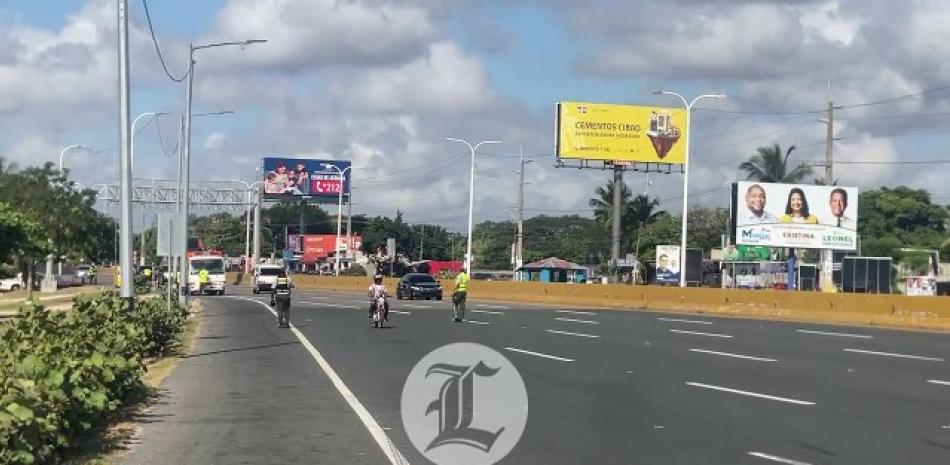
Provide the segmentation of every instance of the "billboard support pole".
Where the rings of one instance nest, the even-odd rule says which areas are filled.
[[[823,121],[827,126],[825,171],[825,185],[830,186],[834,184],[833,167],[834,119],[834,110],[840,108],[834,106],[833,102],[830,98],[830,81],[829,83],[829,99],[827,111],[827,121]],[[824,292],[836,292],[833,280],[833,253],[832,249],[822,249],[821,290]]]
[[[613,176],[613,192],[612,235],[612,242],[611,257],[613,269],[612,277],[615,282],[619,282],[620,271],[618,267],[620,256],[622,213],[622,206],[623,198],[622,193],[624,185],[623,182],[623,169],[619,166],[615,166]]]
[[[675,92],[663,91],[655,91],[654,94],[659,95],[668,95],[678,97],[682,102],[686,110],[686,121],[685,154],[683,166],[684,181],[683,184],[683,205],[681,231],[680,266],[685,268],[686,258],[687,235],[688,213],[688,202],[689,146],[691,130],[690,126],[691,112],[694,105],[700,100],[705,98],[716,99],[724,99],[726,95],[714,94],[707,94],[699,95],[689,102],[681,95]],[[686,287],[686,276],[685,272],[680,272],[680,287]]]

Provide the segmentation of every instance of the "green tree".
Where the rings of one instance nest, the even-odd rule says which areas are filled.
[[[624,218],[624,226],[635,234],[636,238],[636,242],[633,248],[636,254],[639,255],[640,247],[640,236],[644,227],[657,221],[663,215],[667,213],[663,211],[654,210],[659,206],[659,200],[655,198],[651,199],[647,194],[639,194],[628,204],[627,213]]]
[[[795,150],[795,146],[790,146],[783,156],[781,148],[777,143],[770,147],[759,147],[756,154],[751,156],[748,160],[739,165],[740,170],[745,171],[748,180],[763,182],[786,183],[800,183],[804,178],[812,173],[812,168],[802,162],[793,167],[789,166],[788,161],[790,154]]]
[[[474,258],[473,268],[494,270],[511,269],[511,244],[515,241],[516,225],[511,221],[502,221],[498,222],[486,221],[474,226],[472,251]]]
[[[612,224],[614,211],[613,204],[615,185],[614,180],[609,180],[606,185],[597,187],[594,192],[594,197],[589,200],[589,206],[594,209],[594,218],[602,224],[609,227]],[[629,210],[632,197],[632,193],[626,183],[621,183],[621,221],[623,221],[623,212]]]

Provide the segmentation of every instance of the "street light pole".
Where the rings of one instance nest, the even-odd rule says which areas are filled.
[[[478,147],[484,144],[499,144],[502,142],[491,140],[478,142],[475,146],[464,140],[456,138],[446,138],[447,141],[452,141],[464,144],[469,148],[471,157],[470,190],[468,221],[468,226],[467,249],[465,260],[465,269],[467,274],[471,275],[472,243],[473,221],[474,197],[475,167],[475,158]]]
[[[691,130],[690,125],[692,108],[700,99],[723,99],[727,96],[719,94],[704,94],[696,97],[691,101],[688,102],[683,96],[677,93],[668,91],[655,91],[654,94],[659,95],[666,95],[678,97],[682,102],[686,110],[686,128],[685,153],[683,169],[684,176],[683,189],[683,205],[681,231],[680,266],[680,287],[686,287],[686,260],[688,209],[689,151]]]
[[[517,224],[517,238],[515,264],[516,270],[523,266],[523,235],[524,197],[525,184],[524,177],[526,164],[534,162],[531,160],[525,160],[523,154],[523,148],[519,148],[520,168],[518,172],[519,176],[519,198]],[[518,274],[518,281],[522,280]]]
[[[132,181],[131,150],[130,97],[129,37],[128,33],[129,13],[128,0],[118,0],[118,36],[119,43],[118,52],[119,74],[119,120],[120,178],[120,217],[121,225],[120,248],[120,267],[122,274],[120,296],[129,300],[131,305],[134,295],[132,265]]]
[[[131,163],[134,174],[135,143],[135,128],[139,120],[144,117],[157,117],[170,114],[166,112],[147,112],[141,114],[134,119],[131,125],[130,136],[130,141]]]
[[[83,144],[74,144],[66,147],[62,150],[59,156],[59,169],[60,173],[63,173],[64,167],[64,157],[66,153],[72,150],[84,149],[91,150],[91,147],[87,146]]]
[[[186,108],[184,118],[183,141],[184,145],[183,156],[183,180],[182,184],[183,192],[179,190],[181,205],[180,215],[181,223],[181,230],[183,241],[181,274],[184,285],[182,289],[184,302],[187,308],[188,288],[188,279],[189,269],[187,259],[187,235],[188,227],[187,223],[188,217],[190,186],[190,163],[192,106],[195,63],[194,55],[196,51],[209,48],[228,46],[238,46],[245,47],[251,44],[267,42],[265,40],[256,39],[239,42],[226,42],[195,46],[194,44],[189,44],[188,63],[188,79],[186,97]]]
[[[252,207],[251,198],[254,187],[263,184],[263,181],[257,181],[250,184],[246,182],[238,180],[232,180],[232,182],[243,184],[246,188],[247,193],[246,216],[245,252],[245,262],[244,273],[250,273],[250,258],[251,218]]]
[[[341,170],[335,165],[328,163],[321,164],[328,169],[335,170],[340,174],[341,180],[339,193],[338,216],[337,235],[335,248],[336,254],[335,276],[339,276],[340,270],[340,239],[342,232],[342,205],[343,193],[345,185],[345,175],[352,167],[352,165],[342,170]],[[347,244],[348,250],[349,250],[351,244]]]

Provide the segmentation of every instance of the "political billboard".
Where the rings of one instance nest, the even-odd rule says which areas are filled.
[[[352,169],[345,172],[343,178],[339,172],[351,167],[351,161],[290,158],[266,157],[263,161],[263,191],[265,198],[273,199],[288,198],[311,198],[327,200],[332,198],[335,202],[342,190],[344,196],[348,196],[352,173]],[[329,165],[337,168],[330,168]]]
[[[672,245],[657,245],[656,250],[656,283],[661,284],[679,284],[680,278],[680,246]]]
[[[846,250],[855,250],[857,242],[858,189],[853,187],[825,186],[752,182],[738,182],[733,185],[733,219],[736,226],[735,236],[736,244],[777,247]]]
[[[557,107],[557,133],[556,152],[559,159],[599,160],[617,162],[632,162],[678,164],[684,164],[687,130],[685,109],[576,102],[560,102]]]

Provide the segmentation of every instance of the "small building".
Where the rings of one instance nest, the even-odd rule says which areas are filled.
[[[577,264],[569,261],[554,257],[550,257],[523,266],[517,270],[522,281],[560,282],[585,283],[590,273],[589,268]]]

